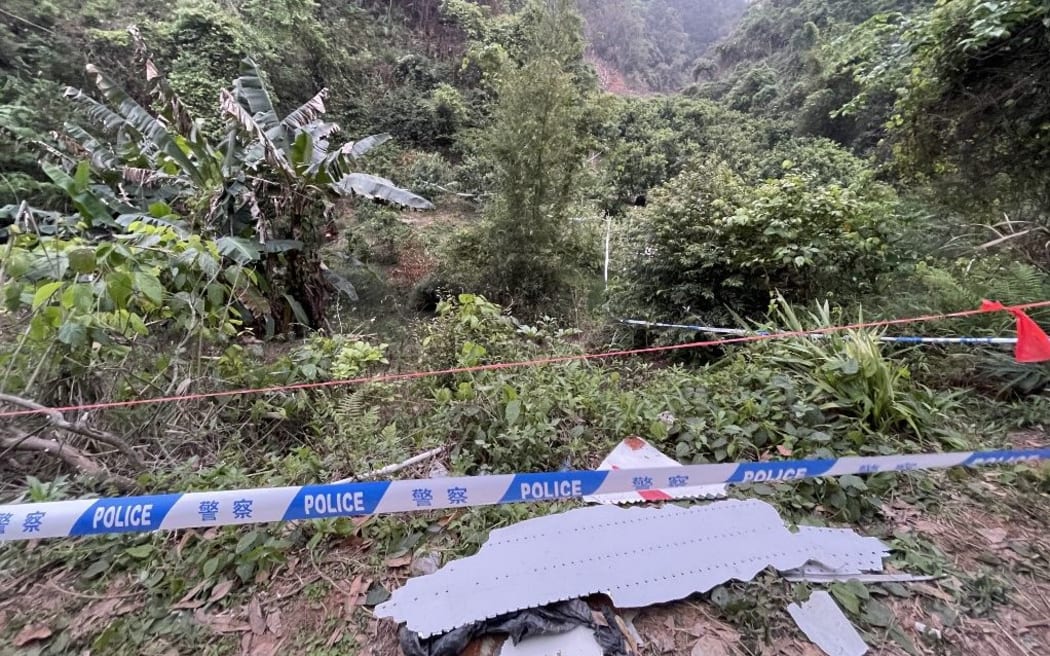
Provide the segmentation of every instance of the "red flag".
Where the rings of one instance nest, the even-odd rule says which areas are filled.
[[[1034,363],[1050,361],[1050,338],[1033,319],[1021,310],[1013,309],[1008,311],[1017,319],[1017,334],[1018,340],[1015,350],[1015,358],[1020,363]],[[982,304],[981,310],[993,311],[1006,309],[1002,303],[984,300]]]

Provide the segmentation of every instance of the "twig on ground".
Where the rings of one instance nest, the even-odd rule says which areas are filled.
[[[80,451],[73,447],[56,441],[34,436],[15,430],[15,437],[0,437],[0,447],[9,448],[16,451],[26,451],[43,452],[58,458],[79,472],[95,478],[101,481],[111,483],[123,491],[132,491],[138,488],[135,482],[123,476],[111,474],[97,463]]]
[[[392,474],[440,455],[446,448],[442,446],[412,457],[402,462],[384,467],[369,473],[359,478],[373,478]],[[336,483],[348,483],[359,479],[355,477],[336,481]]]
[[[121,451],[132,465],[139,470],[145,469],[145,464],[138,455],[126,441],[108,432],[92,428],[79,423],[75,424],[67,421],[60,412],[42,405],[34,401],[13,395],[0,393],[0,401],[38,412],[46,417],[54,427],[104,443],[114,447]]]
[[[1031,656],[1031,652],[1015,639],[1011,633],[1004,628],[1000,622],[996,621],[994,623],[999,630],[1020,652],[1026,656]]]
[[[58,585],[48,580],[45,585],[50,588],[61,594],[89,600],[106,600],[116,598],[128,598],[142,595],[146,593],[146,590],[136,590],[129,592],[100,595],[84,593],[59,587]]]
[[[263,600],[268,604],[273,604],[301,594],[305,587],[322,579],[320,575],[316,574],[312,576],[304,579],[300,577],[299,585],[296,587],[284,593],[275,596],[269,599]]]
[[[315,559],[312,551],[308,550],[307,552],[311,566],[319,577],[331,585],[333,589],[345,595],[349,595],[349,590],[345,589],[334,580],[322,572]]]

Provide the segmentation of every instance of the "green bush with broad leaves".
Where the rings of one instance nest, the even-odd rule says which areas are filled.
[[[827,298],[849,298],[874,289],[886,264],[886,234],[893,226],[893,193],[877,184],[843,185],[793,173],[767,181],[752,189],[723,161],[709,159],[700,161],[653,193],[647,207],[634,213],[620,245],[621,273],[612,306],[620,311],[672,322],[693,319],[715,322],[733,321],[735,314],[757,318],[765,312],[773,294],[779,292],[792,302],[802,303]]]
[[[118,239],[97,242],[81,237],[14,232],[8,245],[2,268],[4,309],[11,319],[24,322],[25,330],[20,340],[5,343],[0,351],[0,362],[17,377],[7,381],[7,387],[49,398],[50,381],[62,371],[75,376],[93,377],[94,367],[126,359],[137,343],[157,334],[177,334],[184,345],[196,339],[218,344],[235,336],[243,325],[238,307],[260,295],[255,271],[222,258],[216,243],[172,228],[136,220],[129,223],[124,234]]]

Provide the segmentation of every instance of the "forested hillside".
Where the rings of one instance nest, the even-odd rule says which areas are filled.
[[[601,64],[607,65],[624,75],[638,91],[677,91],[691,80],[691,74],[699,59],[720,39],[728,34],[747,8],[747,0],[582,0],[579,6],[584,19],[589,53]]]
[[[623,439],[637,434],[684,465],[1048,447],[1050,369],[986,340],[1015,336],[1016,319],[1006,312],[928,317],[977,309],[985,299],[1012,305],[1050,301],[1050,6],[1043,0],[289,0],[4,0],[0,10],[0,504],[379,479],[592,469]],[[397,627],[370,611],[410,576],[476,551],[494,528],[579,505],[563,502],[3,543],[22,526],[0,505],[0,654],[398,654]],[[733,487],[733,496],[768,500],[791,522],[851,527],[890,545],[890,569],[935,577],[921,586],[835,582],[829,589],[876,654],[1039,654],[1050,645],[1045,602],[1050,595],[1050,473],[1040,464],[1016,464],[978,471],[896,472]],[[822,586],[767,574],[641,614],[648,653],[814,653],[784,609]],[[701,329],[798,332],[871,321],[885,323],[826,336],[713,344]],[[899,335],[968,339],[959,345],[884,342]],[[1039,305],[1028,314],[1046,328],[1050,310]]]

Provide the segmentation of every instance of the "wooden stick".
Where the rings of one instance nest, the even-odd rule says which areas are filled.
[[[75,448],[57,441],[41,438],[17,431],[14,437],[0,437],[0,446],[17,451],[27,451],[42,452],[60,459],[65,463],[79,472],[113,484],[123,491],[131,491],[139,488],[135,482],[125,477],[111,474],[97,463],[82,452]]]
[[[145,469],[145,464],[138,455],[126,441],[110,433],[89,427],[79,423],[74,424],[66,420],[60,412],[42,405],[34,401],[13,395],[0,393],[0,401],[32,410],[36,410],[48,418],[51,424],[57,428],[105,443],[116,448],[124,454],[135,468],[139,470]]]

